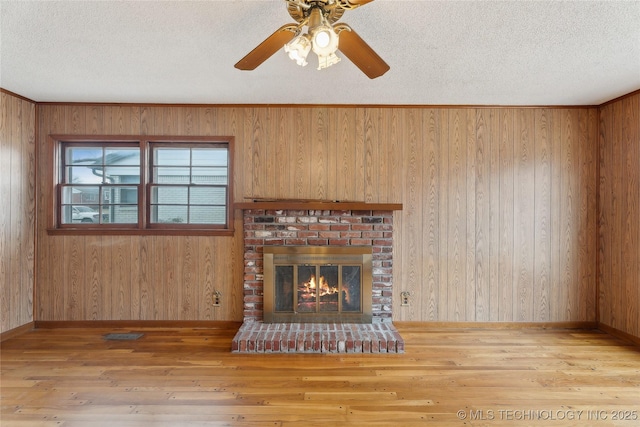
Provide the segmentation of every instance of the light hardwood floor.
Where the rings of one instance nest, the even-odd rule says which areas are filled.
[[[321,426],[344,425],[383,426],[610,426],[640,426],[640,348],[599,331],[584,330],[502,329],[430,329],[426,326],[397,326],[407,345],[405,354],[371,355],[244,355],[230,353],[230,342],[237,329],[141,329],[145,336],[135,341],[106,341],[103,334],[130,331],[107,329],[39,329],[2,342],[1,393],[2,402],[1,423],[2,427],[39,426],[125,427],[136,426]]]

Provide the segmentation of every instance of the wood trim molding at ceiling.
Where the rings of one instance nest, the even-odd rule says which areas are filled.
[[[415,109],[493,109],[497,108],[514,109],[587,109],[598,108],[599,105],[513,105],[506,104],[502,105],[480,104],[476,105],[464,104],[288,104],[284,103],[280,104],[275,103],[255,104],[204,104],[198,103],[194,104],[184,103],[130,103],[124,102],[120,103],[114,102],[59,102],[47,101],[45,102],[35,102],[39,105],[46,106],[79,106],[118,107],[145,107],[149,108],[158,107],[210,108],[325,108],[344,108],[348,109],[361,108]]]
[[[160,107],[217,108],[269,107],[280,108],[401,108],[405,109],[416,108],[429,108],[458,109],[462,108],[477,109],[508,108],[537,109],[541,108],[548,109],[585,108],[583,109],[599,108],[627,97],[640,93],[640,89],[634,91],[604,102],[600,104],[588,105],[470,105],[464,104],[458,105],[450,104],[436,104],[432,105],[424,104],[409,105],[381,104],[199,104],[177,103],[140,103],[88,102],[39,102],[0,87],[0,92],[19,98],[37,105],[115,106]]]
[[[18,94],[0,87],[0,93],[4,93],[11,96],[15,97],[24,101],[29,102],[37,106],[38,102]]]
[[[618,102],[626,98],[631,97],[635,95],[640,94],[640,89],[631,92],[620,96],[605,102],[599,105],[598,104],[598,108],[601,108],[606,106],[610,104]]]

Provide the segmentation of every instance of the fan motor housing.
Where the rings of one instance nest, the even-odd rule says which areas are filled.
[[[328,5],[326,1],[318,0],[305,0],[300,2],[311,6],[308,8],[304,8],[297,4],[292,2],[288,2],[288,11],[291,17],[299,23],[303,22],[310,14],[312,9],[317,8],[321,10],[326,20],[332,24],[337,21],[343,16],[345,9],[341,7],[340,2],[334,2],[336,4]]]

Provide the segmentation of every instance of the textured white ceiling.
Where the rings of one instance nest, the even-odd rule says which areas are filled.
[[[317,72],[315,58],[304,68],[298,66],[281,50],[252,72],[236,70],[233,65],[280,26],[292,22],[283,0],[183,1],[28,1],[0,0],[0,87],[37,101],[84,102],[224,104],[370,104],[403,105],[595,105],[640,88],[640,1],[478,1],[378,0],[345,14],[341,21],[349,24],[392,68],[375,81],[367,78],[346,58],[331,68]]]

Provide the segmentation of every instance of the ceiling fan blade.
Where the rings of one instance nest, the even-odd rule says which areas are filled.
[[[235,64],[235,68],[242,70],[253,70],[256,68],[269,58],[280,49],[294,37],[298,26],[294,24],[286,24],[277,30],[239,61]]]
[[[363,72],[371,79],[377,78],[387,72],[390,68],[388,64],[354,31],[347,24],[340,24],[333,28],[340,29],[339,38],[338,49],[346,56]]]
[[[364,5],[373,1],[374,0],[346,0],[346,4],[347,2],[350,6],[357,7]]]

